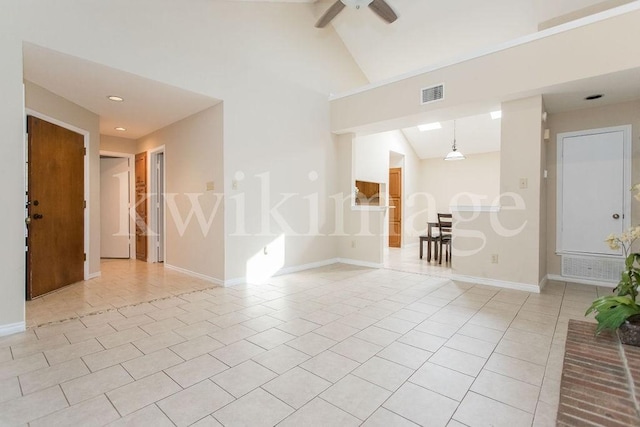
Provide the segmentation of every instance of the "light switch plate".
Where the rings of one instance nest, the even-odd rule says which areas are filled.
[[[206,182],[206,191],[214,191],[215,187],[214,182],[212,181],[208,182]]]

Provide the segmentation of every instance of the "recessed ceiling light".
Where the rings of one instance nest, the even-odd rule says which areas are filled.
[[[124,100],[125,99],[119,96],[112,95],[107,97],[110,100],[116,102],[123,102]]]
[[[594,100],[602,98],[605,95],[601,94],[595,94],[588,96],[583,99],[587,100]]]
[[[502,116],[502,111],[500,110],[496,111],[494,111],[490,113],[491,117],[493,120],[500,119]]]
[[[115,130],[118,131],[126,131],[126,128],[122,127],[115,127]]]
[[[435,122],[433,123],[426,124],[420,125],[419,124],[418,129],[423,132],[425,131],[441,129],[441,127],[442,127],[440,122]]]

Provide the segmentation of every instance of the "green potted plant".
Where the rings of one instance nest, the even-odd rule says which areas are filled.
[[[633,243],[640,237],[640,226],[631,228],[620,235],[611,234],[606,241],[611,249],[617,250],[622,249],[625,257],[625,268],[621,274],[621,278],[616,288],[613,290],[615,294],[601,297],[595,300],[586,312],[584,316],[594,313],[598,324],[596,333],[606,330],[617,330],[621,343],[640,346],[640,307],[637,300],[640,283],[640,252],[631,252]]]

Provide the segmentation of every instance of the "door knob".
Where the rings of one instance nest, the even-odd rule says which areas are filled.
[[[613,219],[617,219],[616,220],[620,218],[620,215],[616,213],[617,214],[613,214]]]
[[[37,213],[33,215],[33,219],[35,220],[44,218],[43,217],[43,215],[41,214],[37,214]]]

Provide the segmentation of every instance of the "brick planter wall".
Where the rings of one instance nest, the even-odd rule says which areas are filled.
[[[614,333],[604,332],[595,337],[596,324],[570,319],[566,344],[557,421],[557,426],[640,426],[640,409],[637,398],[640,393],[640,348],[622,345]]]

